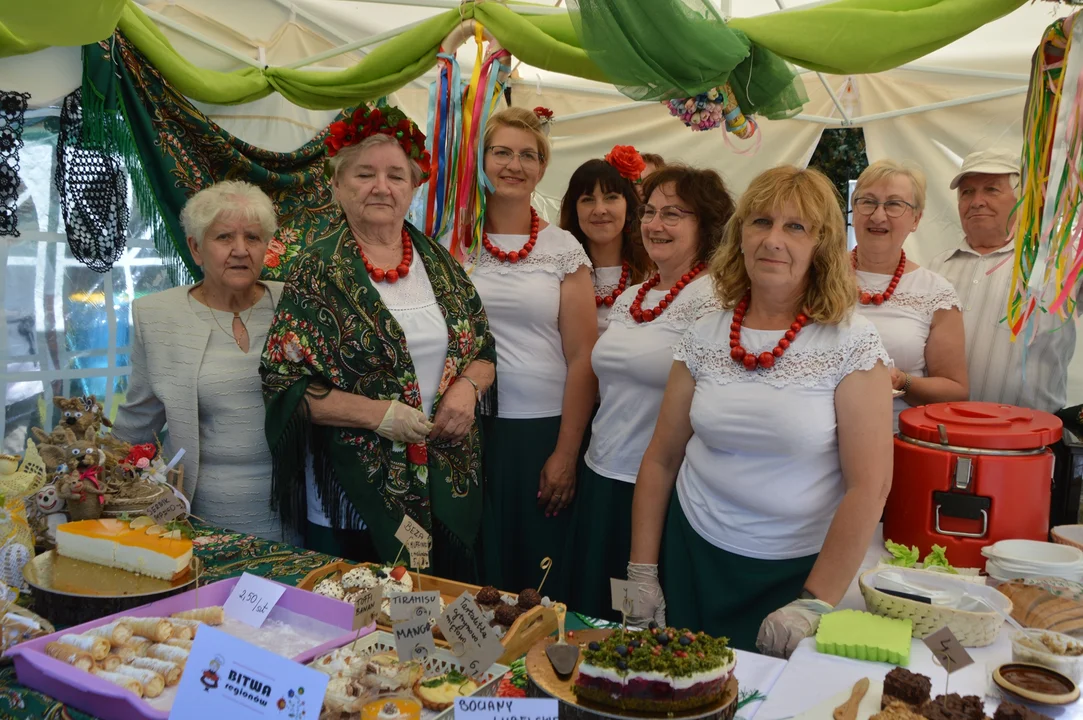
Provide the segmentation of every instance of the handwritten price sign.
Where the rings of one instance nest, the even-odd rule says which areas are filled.
[[[455,655],[464,666],[468,674],[476,677],[483,673],[504,654],[503,645],[481,610],[469,593],[464,593],[449,605],[443,615],[437,619],[437,623]]]
[[[388,595],[390,610],[390,616],[392,623],[422,617],[437,617],[440,612],[440,591],[430,591],[422,592],[392,593]]]
[[[234,587],[224,605],[224,614],[257,628],[262,626],[270,612],[284,593],[286,587],[245,572]]]

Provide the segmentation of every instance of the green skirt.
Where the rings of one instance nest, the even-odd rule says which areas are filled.
[[[578,498],[557,516],[545,518],[544,508],[537,507],[541,470],[556,446],[561,418],[513,419],[486,417],[481,420],[485,439],[484,474],[485,480],[481,538],[483,580],[487,584],[509,592],[538,587],[546,573],[539,566],[545,557],[551,558],[552,566],[541,592],[556,600],[567,599],[568,577],[579,572],[577,567],[571,567],[567,549],[575,506],[579,504]]]
[[[684,514],[674,489],[671,499],[663,538],[661,562],[662,583],[667,607],[667,623],[672,626],[729,638],[731,647],[754,652],[756,637],[763,619],[772,612],[798,598],[818,555],[784,560],[762,560],[737,555],[710,544],[692,528]]]
[[[611,609],[610,578],[625,579],[630,553],[632,503],[635,484],[601,476],[584,464],[579,474],[569,554],[576,562],[568,606],[589,616],[621,622],[620,613]]]

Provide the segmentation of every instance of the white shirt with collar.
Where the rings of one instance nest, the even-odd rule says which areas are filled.
[[[1012,343],[1010,330],[1005,321],[1015,259],[1014,242],[1009,241],[1004,247],[982,255],[971,248],[964,238],[959,244],[935,257],[928,267],[952,283],[958,294],[963,312],[970,395],[971,400],[994,402],[1051,412],[1062,409],[1067,403],[1067,369],[1075,350],[1076,332],[1074,320],[1067,321],[1040,311],[1034,336],[1026,352],[1026,365],[1024,374],[1024,345],[1022,336]]]

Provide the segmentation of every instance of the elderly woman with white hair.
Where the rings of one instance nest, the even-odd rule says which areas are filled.
[[[285,520],[306,533],[305,547],[352,559],[389,562],[414,555],[430,556],[434,574],[459,579],[476,579],[475,546],[481,519],[481,438],[476,420],[479,397],[493,381],[497,351],[481,301],[465,272],[446,250],[405,221],[412,196],[430,168],[424,135],[399,109],[385,107],[359,109],[351,118],[331,124],[326,138],[334,196],[345,217],[340,231],[310,245],[295,262],[265,348],[261,370],[264,385],[267,437],[274,459],[273,499]],[[431,549],[422,544],[407,555],[396,534],[407,517],[432,538]]]
[[[259,281],[265,254],[276,229],[276,214],[270,198],[254,185],[238,181],[223,181],[197,192],[184,206],[180,218],[194,262],[202,268],[203,280],[194,285],[178,287],[138,299],[132,305],[133,333],[129,390],[115,420],[113,433],[131,443],[153,442],[168,428],[163,448],[169,458],[184,449],[185,490],[192,502],[192,513],[211,524],[273,540],[282,540],[280,523],[270,507],[271,457],[265,437],[259,368],[260,354],[281,293],[281,283]]]

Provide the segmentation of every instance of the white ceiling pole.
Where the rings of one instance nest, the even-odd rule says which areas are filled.
[[[288,69],[296,69],[321,62],[327,59],[339,56],[346,53],[379,43],[397,36],[428,21],[426,20],[417,21],[395,29],[375,34],[354,42],[346,44],[282,66]]]
[[[933,74],[938,74],[1001,80],[1029,82],[1030,76],[1026,74],[997,72],[958,68],[949,68],[910,64],[904,64],[894,69]]]
[[[233,49],[208,38],[199,33],[188,28],[182,24],[143,6],[142,12],[157,23],[170,28],[179,33],[248,65],[255,67],[262,67],[259,61]]]
[[[1012,96],[1025,94],[1028,90],[1027,86],[1009,89],[955,99],[924,105],[854,118],[853,123],[857,125],[909,115],[922,113],[940,109],[983,102]]]

